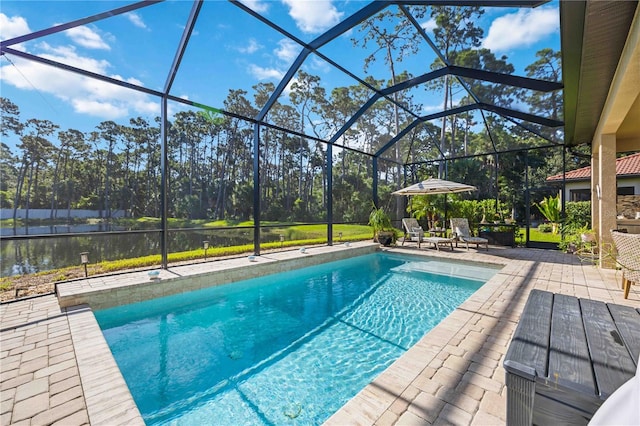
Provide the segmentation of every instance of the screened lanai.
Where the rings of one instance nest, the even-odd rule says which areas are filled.
[[[3,423],[143,424],[142,405],[134,400],[96,318],[102,296],[125,303],[140,300],[139,288],[156,298],[164,287],[180,293],[180,310],[194,317],[181,296],[193,297],[200,305],[214,303],[243,317],[229,323],[229,335],[218,333],[219,317],[211,313],[197,325],[208,337],[138,339],[131,357],[156,370],[137,369],[141,375],[160,377],[171,360],[195,369],[210,365],[201,348],[219,342],[229,346],[215,366],[232,363],[248,371],[265,371],[284,358],[282,351],[245,369],[249,346],[238,345],[236,337],[249,337],[260,350],[283,335],[271,322],[257,320],[258,333],[241,332],[247,314],[288,305],[298,310],[280,321],[287,327],[319,309],[341,304],[351,283],[336,267],[326,273],[341,281],[334,296],[295,302],[289,289],[274,291],[277,306],[262,298],[255,305],[195,292],[187,296],[185,283],[200,287],[204,275],[217,279],[270,270],[340,252],[349,258],[362,249],[380,252],[373,242],[339,243],[372,238],[366,222],[374,204],[389,211],[396,225],[407,214],[405,199],[390,193],[423,178],[439,176],[479,188],[448,203],[492,201],[512,207],[520,224],[531,222],[532,203],[558,192],[543,185],[547,176],[591,164],[593,223],[601,242],[615,224],[616,153],[640,150],[640,12],[637,1],[571,1],[540,3],[482,2],[483,15],[438,7],[469,6],[459,2],[384,2],[371,17],[360,11],[373,7],[362,2],[282,1],[67,2],[3,0],[0,15],[2,139],[0,146],[0,237],[1,297],[4,293],[4,275],[56,270],[46,279],[65,280],[54,294],[1,303]],[[552,291],[573,306],[574,295],[595,305],[637,309],[638,292],[623,300],[619,271],[597,269],[576,256],[556,251],[491,246],[488,250],[399,248],[388,251],[397,255],[505,266],[413,347],[373,350],[370,341],[351,346],[376,362],[400,348],[405,353],[328,420],[325,424],[506,424],[510,389],[503,366],[509,342],[535,316],[523,305],[531,293]],[[311,405],[282,397],[280,381],[257,390],[280,415],[274,424],[302,421],[298,415],[320,406],[308,380],[317,374],[338,386],[319,366],[330,364],[352,379],[354,370],[364,370],[354,350],[345,363],[312,349],[313,372],[297,380],[314,395]],[[162,402],[168,401],[166,390],[183,394],[191,408],[212,392],[182,392],[182,383],[212,378],[211,369],[161,381]],[[81,261],[93,276],[98,262],[122,267],[127,272],[70,280],[64,267]],[[161,331],[187,320],[174,313],[157,315],[160,325],[143,319],[134,328]],[[373,322],[366,311],[358,310],[359,324],[338,312],[336,322],[374,336],[363,324]],[[82,286],[95,296],[95,304],[61,303]],[[248,391],[230,403],[263,414]],[[214,250],[225,256],[262,252],[261,256],[210,262]],[[465,44],[454,43],[445,28],[455,33],[474,30]],[[335,353],[343,332],[321,341],[325,349]],[[583,322],[574,310],[561,325],[580,327]],[[198,260],[199,264],[170,264],[182,253]],[[380,309],[385,324],[397,318],[385,304]],[[274,369],[286,380],[299,368]],[[418,306],[411,318],[428,318],[426,309]],[[129,311],[150,312],[149,305],[136,305]],[[593,347],[622,347],[615,331],[613,344]],[[383,292],[384,302],[405,304]],[[352,19],[353,26],[340,33],[342,23]],[[164,404],[159,419],[176,406]],[[234,378],[230,387],[249,390]],[[297,251],[302,244],[323,246]],[[434,300],[437,292],[418,291]],[[235,422],[226,412],[220,421]],[[560,83],[560,90],[540,90]],[[574,339],[557,339],[576,347]],[[308,346],[300,338],[292,346]],[[407,39],[403,30],[417,30]],[[190,356],[175,356],[183,348]]]
[[[145,1],[124,5],[120,2],[42,3],[38,15],[28,15],[23,2],[3,2],[3,13],[8,23],[2,34],[4,177],[3,218],[28,220],[32,210],[45,210],[44,218],[71,219],[73,210],[97,211],[108,226],[86,231],[68,228],[49,233],[35,229],[3,238],[16,244],[66,234],[74,256],[87,249],[80,238],[85,234],[144,236],[144,249],[135,245],[119,258],[160,253],[164,267],[181,238],[198,247],[215,232],[217,245],[250,244],[258,255],[264,242],[294,238],[274,223],[285,221],[305,225],[326,224],[326,245],[339,238],[334,229],[337,224],[366,224],[373,205],[387,209],[397,225],[406,213],[406,200],[390,194],[398,188],[433,176],[474,184],[480,191],[467,197],[492,198],[507,204],[526,221],[531,216],[528,190],[548,174],[564,171],[566,163],[587,164],[589,150],[569,148],[564,138],[562,57],[560,42],[560,3],[545,1],[448,1],[305,2],[219,1],[171,2]],[[109,218],[156,218],[136,225],[109,226]],[[540,33],[536,46],[518,31],[534,22]],[[221,221],[208,227],[184,226],[182,221],[206,218]],[[545,187],[538,194],[551,194]]]

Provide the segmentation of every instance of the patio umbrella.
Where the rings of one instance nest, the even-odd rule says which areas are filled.
[[[466,192],[477,190],[477,188],[473,186],[461,183],[434,178],[428,178],[428,179],[397,191],[393,192],[394,195],[417,195],[444,194]],[[445,196],[445,224],[447,219],[447,201]],[[428,225],[431,226],[431,221]]]
[[[413,195],[436,194],[443,194],[474,191],[478,189],[475,187],[470,185],[434,178],[429,178],[429,179],[394,192],[391,194],[398,195]]]

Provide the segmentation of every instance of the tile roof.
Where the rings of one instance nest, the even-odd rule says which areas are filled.
[[[619,176],[640,175],[640,152],[638,153],[619,158],[616,161],[616,175]],[[566,172],[566,180],[588,180],[591,176],[591,166],[587,166],[582,168]],[[546,181],[553,181],[562,180],[563,177],[562,173],[547,177]]]

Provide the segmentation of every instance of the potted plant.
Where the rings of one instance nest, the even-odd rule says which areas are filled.
[[[586,248],[590,253],[596,244],[596,236],[594,231],[586,223],[583,227],[569,226],[565,227],[565,234],[563,240],[559,245],[559,248],[569,253],[582,253]]]
[[[374,234],[374,241],[386,246],[391,245],[395,240],[395,235],[390,217],[382,208],[376,208],[375,205],[369,216],[369,225],[373,228]]]

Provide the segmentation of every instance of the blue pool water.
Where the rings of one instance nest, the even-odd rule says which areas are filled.
[[[283,425],[288,424],[321,424],[497,272],[495,268],[449,263],[433,259],[376,253],[351,259],[192,292],[99,311],[95,315],[135,400],[147,424]]]

